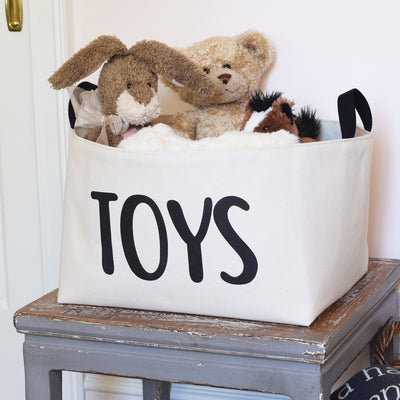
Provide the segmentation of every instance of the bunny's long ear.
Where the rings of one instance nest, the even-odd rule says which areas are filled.
[[[214,94],[217,82],[212,81],[203,71],[201,68],[180,52],[162,43],[155,41],[141,41],[134,45],[129,51],[136,56],[146,61],[154,72],[163,76],[168,81],[178,86],[189,88],[197,91],[206,95]]]
[[[120,40],[112,36],[103,35],[94,40],[76,53],[57,70],[49,79],[54,89],[60,89],[65,88],[88,76],[95,71],[108,59],[115,55],[119,55],[128,54],[128,49]]]

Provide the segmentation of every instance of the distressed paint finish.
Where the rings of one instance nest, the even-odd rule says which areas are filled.
[[[143,398],[151,400],[170,400],[171,384],[168,382],[164,382],[147,380],[143,379]]]
[[[285,394],[297,400],[328,399],[331,386],[355,357],[373,338],[380,327],[392,316],[397,317],[397,302],[396,285],[400,277],[400,260],[371,259],[369,271],[347,294],[330,307],[309,327],[160,312],[101,307],[57,304],[57,291],[52,292],[15,313],[15,325],[18,331],[26,335],[24,349],[28,400],[58,400],[57,394],[49,398],[49,386],[55,394],[61,378],[58,374],[49,376],[48,371],[66,370],[101,373],[121,376],[145,378],[144,399],[155,398],[165,400],[169,399],[169,385],[164,382],[190,383],[280,394]]]

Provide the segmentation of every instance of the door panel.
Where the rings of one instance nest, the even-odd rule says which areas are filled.
[[[61,62],[64,24],[63,11],[63,1],[41,0],[40,5],[33,0],[24,2],[23,32],[8,32],[4,10],[0,14],[0,41],[2,48],[2,61],[0,65],[0,114],[1,118],[0,137],[0,338],[2,344],[0,362],[0,398],[11,399],[24,399],[24,381],[22,351],[23,336],[14,330],[12,316],[17,309],[48,291],[58,286],[58,272],[65,156],[65,122],[59,109],[65,105],[61,96],[50,88],[47,78]]]

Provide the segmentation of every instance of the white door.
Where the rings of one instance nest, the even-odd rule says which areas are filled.
[[[16,333],[13,324],[13,314],[17,309],[58,286],[58,267],[65,157],[64,122],[60,110],[64,106],[61,96],[51,89],[47,79],[61,61],[64,50],[62,46],[65,36],[64,32],[63,1],[45,0],[24,0],[23,5],[23,32],[8,32],[4,7],[0,8],[0,39],[2,55],[0,66],[0,336],[1,343],[0,356],[0,399],[24,400],[24,381],[22,351],[23,335]]]

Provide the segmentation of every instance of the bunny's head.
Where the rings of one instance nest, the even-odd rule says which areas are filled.
[[[159,74],[169,81],[176,85],[189,88],[200,93],[213,94],[216,85],[199,66],[177,51],[162,43],[155,41],[140,41],[129,49],[118,39],[112,36],[100,36],[75,54],[58,69],[49,79],[54,89],[60,89],[68,87],[86,77],[98,69],[104,64],[98,80],[98,93],[101,110],[104,115],[117,115],[121,117],[133,126],[143,126],[159,116],[160,112],[160,107],[157,96]]]

